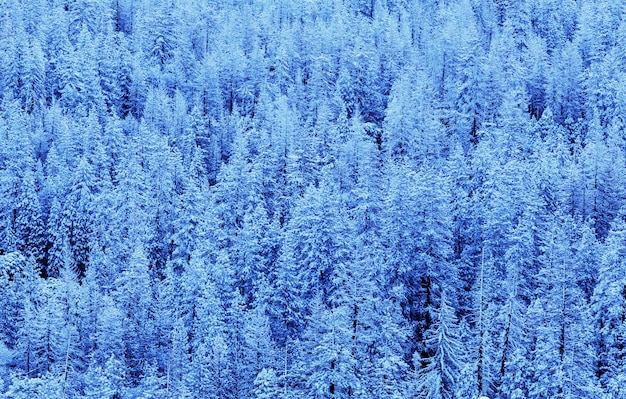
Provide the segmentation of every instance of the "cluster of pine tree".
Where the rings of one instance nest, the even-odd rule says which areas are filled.
[[[209,398],[232,399],[351,398],[367,399],[536,398],[622,398],[626,389],[626,2],[603,0],[0,0],[0,397],[13,398]]]

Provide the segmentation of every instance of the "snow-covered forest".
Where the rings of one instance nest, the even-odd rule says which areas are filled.
[[[605,0],[0,0],[0,397],[11,398],[426,399],[479,398],[626,398],[626,2]]]

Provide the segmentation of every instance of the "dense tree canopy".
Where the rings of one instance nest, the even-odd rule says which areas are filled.
[[[0,383],[0,397],[13,398],[429,398],[624,397],[625,393],[626,235],[626,73],[624,4],[610,0],[414,0],[227,0],[70,0],[0,0]]]

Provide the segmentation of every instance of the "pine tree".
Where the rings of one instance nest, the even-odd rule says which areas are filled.
[[[623,347],[620,343],[624,332],[624,324],[621,316],[626,308],[623,293],[626,286],[626,276],[622,262],[624,250],[624,234],[626,234],[626,223],[622,210],[619,215],[612,224],[600,262],[599,279],[592,297],[594,317],[597,329],[598,373],[603,389],[613,395],[619,396],[621,391],[620,376],[624,366],[622,360]]]
[[[592,349],[593,338],[588,328],[590,317],[588,304],[578,285],[572,270],[576,269],[567,263],[572,257],[569,252],[572,238],[567,232],[575,231],[570,220],[561,217],[557,214],[552,220],[548,220],[542,241],[542,255],[540,259],[542,267],[538,275],[538,291],[535,295],[536,299],[529,310],[528,323],[538,326],[533,338],[532,362],[534,371],[533,381],[529,386],[529,395],[557,395],[565,397],[593,397],[599,394],[594,371],[595,355]]]
[[[111,355],[104,365],[92,366],[85,374],[86,385],[85,390],[85,397],[92,399],[107,397],[121,397],[124,391],[124,366],[122,362],[113,355]]]
[[[306,377],[304,386],[300,387],[302,393],[311,396],[326,398],[358,396],[362,394],[360,382],[356,374],[357,365],[356,360],[351,350],[351,335],[349,311],[348,306],[339,306],[329,309],[319,293],[312,301],[308,325],[303,337],[303,344],[307,356],[299,360],[303,363],[300,367],[305,373]]]
[[[280,392],[280,389],[278,385],[278,378],[274,369],[269,369],[263,368],[258,374],[255,379],[255,388],[254,393],[256,399],[272,399],[279,396]]]
[[[18,189],[18,201],[13,211],[14,218],[13,223],[15,234],[17,240],[17,249],[21,251],[28,257],[33,257],[37,262],[44,263],[45,258],[46,240],[42,212],[38,196],[36,190],[33,171],[26,168]]]
[[[210,396],[218,398],[226,398],[232,387],[231,365],[229,361],[229,349],[227,345],[227,328],[225,324],[225,316],[223,307],[216,295],[217,291],[214,281],[203,279],[204,283],[200,285],[194,312],[191,343],[192,357],[191,373],[187,376],[189,388],[201,396]]]
[[[415,70],[407,68],[407,70],[402,72],[392,87],[386,112],[385,122],[383,126],[383,145],[389,157],[399,160],[408,159],[420,160],[428,156],[437,157],[443,149],[444,143],[442,136],[443,132],[437,121],[437,112],[430,100],[435,97],[434,89],[430,86],[426,74],[420,69]],[[408,110],[418,110],[418,112],[412,112]]]
[[[65,42],[66,47],[59,57],[58,71],[62,84],[59,88],[61,96],[61,103],[66,111],[71,111],[74,115],[85,116],[93,109],[101,116],[106,108],[103,96],[98,68],[96,52],[94,45],[94,37],[84,25],[77,33],[75,47]]]
[[[93,223],[92,219],[94,202],[93,200],[95,185],[92,166],[84,156],[77,166],[72,181],[70,191],[66,196],[63,212],[63,234],[68,238],[72,257],[78,270],[82,275],[86,270],[89,260],[89,243],[93,228]]]
[[[123,315],[123,338],[125,349],[124,356],[126,363],[128,382],[136,385],[141,379],[145,364],[153,360],[155,356],[155,335],[153,320],[153,292],[149,272],[149,261],[141,242],[136,242],[131,256],[123,267],[115,283],[116,289],[114,294],[119,308]]]
[[[391,254],[388,259],[389,267],[393,272],[391,281],[404,287],[405,295],[401,303],[404,315],[413,330],[407,350],[411,352],[421,352],[423,347],[423,334],[429,329],[435,317],[432,306],[437,295],[436,287],[450,287],[451,291],[459,286],[457,271],[453,266],[451,210],[449,206],[448,178],[435,173],[433,166],[424,165],[418,173],[410,171],[405,165],[390,169],[390,183],[389,194],[386,200],[386,244]],[[450,303],[456,303],[456,298],[449,297]]]
[[[454,311],[447,299],[445,291],[442,291],[437,311],[437,317],[432,326],[426,333],[425,341],[427,357],[421,357],[417,352],[413,359],[415,370],[413,396],[420,398],[435,399],[455,397],[455,391],[462,363],[463,346],[459,339],[458,327]]]
[[[66,3],[66,9],[68,12],[69,19],[68,34],[71,39],[76,40],[83,30],[89,31],[94,37],[99,33],[106,33],[111,24],[112,11],[109,5],[92,0],[71,0]]]
[[[23,59],[20,72],[20,80],[21,86],[19,89],[20,98],[22,102],[23,109],[28,113],[37,116],[41,115],[46,102],[45,73],[45,68],[46,60],[39,42],[34,38],[30,38],[24,49]]]

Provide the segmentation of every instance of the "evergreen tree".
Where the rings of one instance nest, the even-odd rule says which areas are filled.
[[[413,391],[415,396],[421,398],[454,398],[462,361],[463,346],[459,339],[458,325],[454,314],[454,310],[449,304],[444,290],[442,292],[438,306],[436,319],[426,334],[425,341],[427,357],[421,357],[417,352],[414,356],[415,378]]]
[[[45,67],[46,61],[39,42],[35,38],[31,38],[24,47],[24,51],[20,74],[20,81],[21,85],[19,90],[23,108],[27,113],[40,116],[46,103],[45,80]]]
[[[568,264],[571,255],[567,252],[571,246],[571,237],[565,232],[574,230],[571,226],[571,221],[560,219],[558,215],[554,219],[548,221],[542,242],[542,255],[540,259],[542,267],[538,275],[538,291],[535,301],[529,310],[528,323],[537,326],[533,339],[532,364],[534,364],[534,377],[529,389],[530,395],[557,395],[565,397],[593,397],[600,394],[595,380],[594,369],[595,358],[592,348],[593,338],[588,328],[590,316],[586,300],[576,282],[576,278],[573,274],[574,267]]]
[[[134,247],[133,253],[126,263],[116,281],[115,299],[123,316],[123,329],[124,355],[126,366],[128,382],[135,385],[141,380],[145,364],[155,358],[155,347],[153,317],[153,294],[150,281],[149,270],[149,262],[142,244],[138,242]]]
[[[621,353],[623,349],[620,343],[624,328],[622,317],[624,306],[623,291],[626,286],[626,276],[622,265],[623,237],[626,232],[626,226],[622,210],[619,215],[611,226],[611,230],[607,238],[604,251],[600,261],[599,278],[593,296],[593,310],[598,334],[597,339],[598,361],[599,368],[598,373],[603,389],[613,395],[619,396],[621,391],[620,377],[623,366]]]

